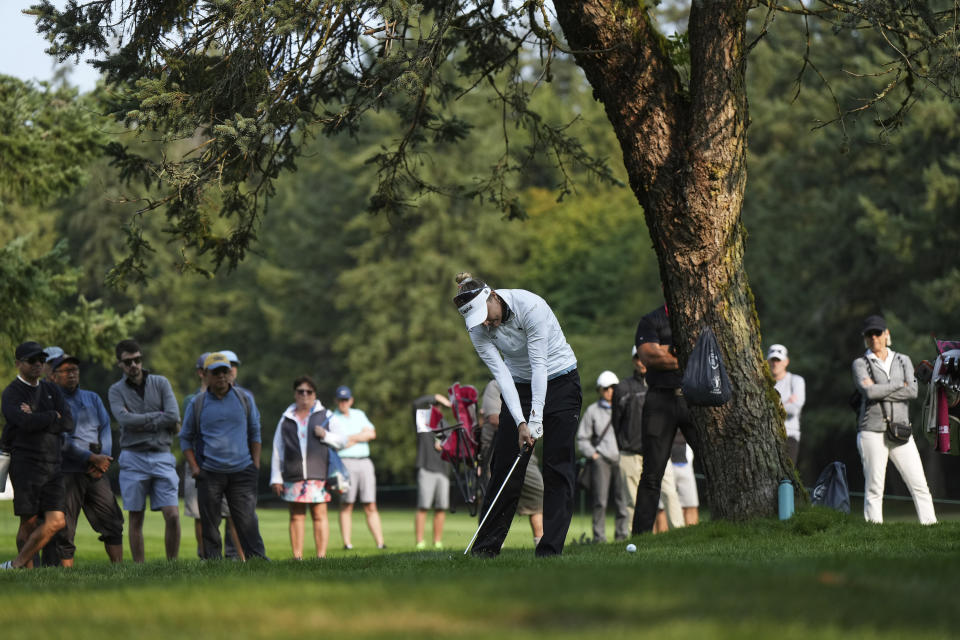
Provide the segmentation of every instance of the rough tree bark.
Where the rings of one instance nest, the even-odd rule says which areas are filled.
[[[708,478],[707,489],[713,517],[738,520],[775,514],[778,482],[795,474],[786,452],[782,410],[761,352],[758,319],[743,264],[745,232],[740,219],[745,184],[748,111],[745,82],[746,16],[750,1],[693,0],[689,22],[691,69],[689,88],[684,88],[661,37],[640,2],[629,5],[613,0],[555,0],[554,4],[566,38],[617,133],[632,189],[644,210],[656,253],[681,363],[686,361],[703,325],[711,326],[719,340],[733,388],[733,399],[720,408],[692,407],[692,413],[704,445],[700,454]]]

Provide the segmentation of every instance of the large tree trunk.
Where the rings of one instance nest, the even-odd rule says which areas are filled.
[[[783,412],[761,353],[758,320],[743,265],[745,234],[740,219],[746,176],[747,101],[745,83],[745,30],[748,1],[693,0],[689,25],[691,68],[690,86],[685,89],[668,56],[666,44],[638,3],[628,6],[615,0],[554,0],[564,34],[613,125],[621,145],[630,184],[644,210],[658,260],[680,361],[685,362],[703,326],[710,325],[719,340],[733,388],[733,399],[720,408],[691,408],[703,445],[700,454],[705,469],[712,517],[736,520],[775,514],[778,482],[795,475],[784,446]]]

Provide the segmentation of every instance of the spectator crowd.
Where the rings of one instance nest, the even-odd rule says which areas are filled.
[[[181,496],[184,518],[192,519],[198,557],[206,560],[267,558],[256,510],[261,452],[261,414],[253,393],[238,383],[240,359],[232,350],[205,352],[196,361],[197,390],[178,404],[170,380],[146,367],[147,358],[137,341],[126,339],[115,345],[116,366],[121,374],[104,398],[82,385],[81,360],[59,348],[28,341],[15,348],[16,378],[3,389],[1,451],[9,462],[8,476],[14,490],[13,510],[19,521],[16,539],[18,555],[0,565],[4,569],[74,565],[76,529],[81,511],[99,538],[110,562],[122,562],[124,525],[133,562],[145,561],[144,525],[147,506],[163,518],[163,550],[168,561],[178,559],[181,543]],[[667,310],[662,305],[640,319],[630,357],[632,373],[622,380],[608,369],[595,378],[596,398],[582,413],[574,436],[582,467],[577,476],[592,514],[592,542],[605,543],[608,505],[613,507],[615,540],[699,523],[699,500],[693,464],[702,444],[690,418]],[[292,400],[277,422],[270,454],[269,489],[289,507],[292,557],[303,559],[306,515],[310,511],[316,556],[325,557],[329,543],[328,502],[339,497],[339,525],[343,549],[353,549],[352,513],[358,501],[375,546],[386,548],[377,502],[377,479],[370,448],[378,433],[348,386],[336,388],[334,410],[319,401],[317,385],[308,375],[292,380]],[[908,432],[901,441],[889,437],[892,428],[909,421],[908,402],[917,397],[917,380],[909,357],[893,351],[889,329],[881,316],[869,316],[861,329],[865,350],[852,364],[854,385],[860,393],[857,443],[866,476],[864,518],[882,523],[882,496],[887,460],[892,461],[910,489],[921,523],[937,522],[917,448]],[[450,507],[451,468],[441,451],[447,430],[431,433],[417,421],[417,508],[414,525],[415,548],[426,549],[426,518],[433,509],[432,548],[441,549],[445,516]],[[789,371],[788,347],[775,343],[765,351],[770,373],[785,413],[786,453],[795,465],[800,451],[801,414],[806,398],[804,378]],[[476,409],[477,486],[488,485],[506,397],[495,378],[486,385]],[[544,536],[544,478],[532,447],[511,499],[513,512],[528,517],[535,547]],[[450,400],[437,393],[414,401],[414,417],[434,407],[450,409]],[[182,478],[174,451],[176,436],[184,463]],[[111,415],[119,430],[119,451],[115,451]],[[116,476],[120,503],[109,481]]]

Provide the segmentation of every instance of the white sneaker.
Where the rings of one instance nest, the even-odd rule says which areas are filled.
[[[11,570],[16,568],[12,565],[12,561],[9,560],[2,563],[0,563],[0,570]]]

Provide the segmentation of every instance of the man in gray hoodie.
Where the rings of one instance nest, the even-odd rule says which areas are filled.
[[[134,340],[124,340],[116,345],[117,362],[124,376],[110,387],[108,397],[112,414],[121,426],[119,466],[119,480],[124,507],[129,513],[129,543],[134,562],[145,562],[143,527],[146,499],[149,494],[151,510],[162,512],[165,522],[165,547],[167,560],[175,560],[178,556],[180,541],[180,528],[178,495],[179,479],[175,466],[175,458],[171,451],[173,435],[178,432],[180,419],[178,404],[169,381],[164,377],[150,372],[142,367],[143,356],[140,347]]]

